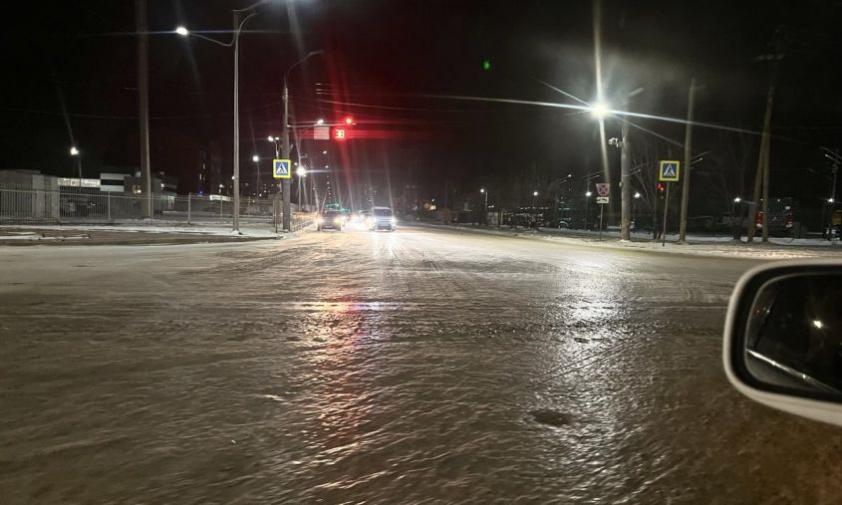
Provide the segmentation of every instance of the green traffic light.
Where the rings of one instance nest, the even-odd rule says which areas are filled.
[[[487,71],[491,69],[491,64],[490,60],[486,59],[487,60],[483,60],[482,67],[483,69]]]

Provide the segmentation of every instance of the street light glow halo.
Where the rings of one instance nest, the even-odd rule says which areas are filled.
[[[189,31],[186,27],[182,26],[178,26],[175,30],[175,34],[176,33],[181,36],[185,36],[189,35]]]
[[[610,112],[610,107],[608,103],[604,102],[597,102],[592,104],[590,108],[592,116],[598,119],[602,119]]]

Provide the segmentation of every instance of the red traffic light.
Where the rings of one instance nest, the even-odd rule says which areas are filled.
[[[664,193],[666,188],[664,184],[660,182],[658,182],[656,186],[658,192],[660,193]]]

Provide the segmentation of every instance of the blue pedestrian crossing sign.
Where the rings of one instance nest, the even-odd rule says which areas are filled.
[[[291,160],[287,159],[273,159],[273,177],[281,179],[286,178],[291,178]]]
[[[680,173],[680,162],[676,160],[661,160],[659,166],[659,181],[664,182],[678,182]]]

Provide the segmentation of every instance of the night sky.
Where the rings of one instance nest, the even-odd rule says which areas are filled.
[[[601,168],[597,122],[587,113],[550,107],[452,99],[444,96],[499,98],[576,104],[542,81],[585,101],[595,100],[593,3],[543,0],[500,1],[414,0],[273,0],[258,9],[241,40],[241,150],[243,171],[250,170],[253,153],[270,158],[273,149],[266,136],[280,133],[283,70],[309,51],[325,49],[325,57],[314,57],[291,75],[291,91],[296,124],[354,116],[356,138],[331,148],[348,181],[390,178],[394,184],[415,183],[427,197],[441,196],[445,182],[466,193],[482,185],[501,188],[538,171],[550,177],[588,174]],[[819,148],[842,145],[842,2],[808,0],[777,5],[772,2],[602,2],[602,66],[605,98],[618,108],[628,91],[645,88],[628,106],[634,112],[674,118],[685,117],[690,77],[698,79],[696,121],[760,132],[773,63],[757,59],[764,54],[783,54],[778,70],[773,126],[772,194],[797,197],[811,205],[827,195],[829,167]],[[134,2],[125,0],[18,2],[4,9],[2,103],[2,168],[36,169],[49,174],[69,175],[74,168],[67,151],[74,142],[82,150],[86,175],[96,176],[104,166],[138,166],[138,139]],[[171,33],[178,24],[227,42],[231,36],[231,10],[254,2],[218,0],[149,0],[151,133],[152,168],[180,178],[180,192],[194,191],[198,151],[214,144],[223,158],[223,173],[231,172],[232,50]],[[732,173],[739,158],[753,176],[759,141],[756,135],[696,127],[693,153],[709,152],[699,170],[700,194],[720,170]],[[683,143],[684,125],[652,119],[633,121],[660,136]],[[654,141],[674,157],[682,157],[682,148],[636,129],[632,134],[639,147]],[[607,121],[607,137],[619,136],[620,122]],[[619,168],[619,155],[609,151],[612,172]],[[306,149],[320,152],[322,147],[312,143]]]

